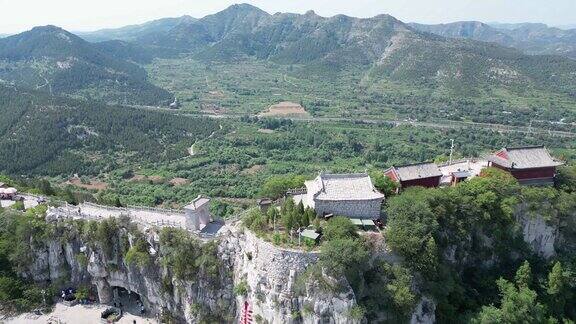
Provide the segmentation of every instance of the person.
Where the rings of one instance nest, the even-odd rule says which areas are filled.
[[[136,320],[133,320],[133,324],[136,324]]]

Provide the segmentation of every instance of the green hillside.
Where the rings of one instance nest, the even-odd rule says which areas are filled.
[[[35,27],[30,31],[9,37],[0,40],[0,79],[6,83],[12,83],[18,86],[35,89],[54,94],[62,94],[92,98],[109,102],[148,104],[155,104],[168,103],[172,97],[168,92],[153,85],[148,82],[146,71],[137,65],[104,53],[95,46],[74,35],[54,26]]]
[[[42,92],[25,90],[0,85],[0,112],[4,117],[0,119],[0,171],[9,173],[70,174],[70,172],[95,173],[115,167],[118,163],[130,161],[168,161],[186,156],[188,147],[199,138],[205,138],[218,127],[214,121],[204,119],[184,120],[174,115],[157,112],[142,111],[124,107],[106,105],[52,96]]]
[[[364,19],[341,15],[325,18],[310,12],[302,15],[282,13],[271,15],[255,7],[244,4],[232,6],[222,12],[202,18],[182,21],[171,29],[146,29],[134,37],[134,42],[154,50],[156,59],[162,53],[172,53],[147,65],[149,71],[154,71],[154,83],[173,92],[182,99],[193,100],[196,106],[204,104],[196,100],[206,94],[195,91],[205,86],[204,74],[221,74],[237,67],[265,66],[267,73],[275,74],[276,83],[284,81],[286,74],[296,85],[314,83],[304,92],[301,88],[278,93],[298,101],[311,97],[345,98],[334,106],[320,106],[321,114],[378,116],[381,110],[402,116],[421,119],[431,117],[449,119],[528,124],[532,119],[552,122],[576,120],[576,61],[558,56],[531,56],[514,49],[495,44],[464,39],[446,38],[420,31],[386,14]],[[268,75],[250,73],[250,78],[239,78],[231,86],[253,93],[264,91],[262,87],[273,88],[279,84],[262,83],[258,88],[253,86],[259,79],[269,79]],[[236,106],[226,107],[239,112],[247,112],[239,107],[255,102],[275,102],[279,97],[256,98],[242,94],[243,99]],[[251,106],[250,112],[263,110],[265,106]],[[482,24],[478,27],[488,34],[491,27]],[[512,113],[514,118],[502,118],[501,112]],[[230,102],[222,101],[213,104],[226,106]],[[230,89],[231,95],[236,97],[241,94]],[[117,52],[129,56],[131,50]],[[468,30],[473,35],[483,31]],[[225,78],[235,78],[239,74],[229,75]],[[336,89],[344,90],[348,93],[338,93]],[[221,88],[228,85],[215,84]],[[508,37],[502,33],[499,37]]]

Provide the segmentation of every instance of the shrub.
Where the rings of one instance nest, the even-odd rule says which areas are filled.
[[[140,267],[144,267],[148,265],[150,262],[150,257],[147,251],[141,251],[136,247],[134,246],[130,248],[126,254],[125,259],[126,264],[132,265],[136,265]]]
[[[323,228],[324,239],[328,241],[331,240],[342,239],[357,238],[358,236],[356,227],[352,223],[349,218],[338,216],[328,221],[328,222],[324,229]]]
[[[243,280],[237,284],[234,288],[233,291],[235,295],[240,296],[245,296],[248,294],[249,288],[249,287],[246,281],[244,280]]]
[[[83,253],[78,253],[75,257],[77,262],[81,265],[79,266],[86,267],[88,264],[88,260],[87,256]]]
[[[364,307],[357,305],[355,305],[350,309],[348,313],[348,317],[353,320],[357,320],[357,321],[361,320],[365,317],[366,311]]]
[[[12,209],[16,210],[23,211],[25,210],[25,206],[23,202],[22,201],[18,201],[14,203],[11,207]]]

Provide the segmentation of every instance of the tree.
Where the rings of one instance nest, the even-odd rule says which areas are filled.
[[[565,309],[566,302],[571,299],[569,286],[570,274],[566,271],[564,271],[561,263],[557,261],[548,275],[547,293],[548,293],[550,300],[550,307],[553,314],[559,318],[564,317]]]
[[[262,187],[260,194],[261,196],[266,197],[274,198],[274,199],[282,197],[288,189],[299,188],[304,186],[305,177],[301,176],[289,175],[284,176],[276,176],[272,177],[266,181]]]
[[[344,239],[357,238],[358,236],[356,227],[352,223],[348,218],[340,216],[336,216],[329,220],[327,224],[323,230],[324,239],[328,241],[333,240],[340,239]]]
[[[315,221],[316,219],[316,214],[313,208],[307,207],[305,211],[305,215],[306,214],[308,219],[308,223],[311,223]]]
[[[293,211],[289,211],[291,212],[284,213],[282,216],[282,223],[285,229],[286,233],[291,235],[291,233],[292,229],[296,226],[296,222],[295,215]]]
[[[120,197],[116,197],[114,205],[116,207],[123,207],[123,206],[119,198]]]
[[[479,315],[480,320],[476,323],[495,323],[489,320],[495,318],[501,320],[496,323],[543,323],[545,318],[545,307],[537,301],[537,296],[536,292],[526,287],[518,287],[504,279],[498,279],[497,284],[502,297],[500,309],[493,306],[483,307]]]
[[[532,273],[530,265],[528,261],[524,261],[524,262],[519,268],[516,273],[515,277],[515,281],[518,286],[519,287],[528,288],[531,286],[532,282]]]
[[[569,166],[563,166],[558,168],[558,176],[557,174],[558,187],[563,190],[568,192],[572,192],[576,191],[576,165],[571,165]]]
[[[271,206],[267,211],[267,221],[268,223],[272,223],[274,224],[279,221],[279,214],[277,208],[276,208],[273,206]]]
[[[531,280],[531,272],[529,262],[526,262],[518,269],[515,277],[516,285],[502,278],[496,281],[501,297],[500,307],[492,306],[484,306],[473,320],[473,323],[489,324],[504,323],[543,323],[545,320],[545,307],[537,301],[537,293],[529,288],[527,283]]]
[[[438,225],[436,218],[428,202],[425,189],[416,188],[414,189],[406,190],[403,194],[392,198],[387,209],[388,215],[388,230],[386,234],[387,240],[391,248],[401,255],[405,257],[408,265],[415,270],[431,274],[436,265],[430,262],[436,262],[436,258],[430,258],[437,253],[434,240],[431,240]]]
[[[364,244],[359,239],[339,238],[327,242],[322,246],[322,250],[319,261],[321,266],[327,271],[336,276],[344,275],[348,280],[352,287],[358,289],[363,273],[368,267],[369,254]]]
[[[51,196],[55,195],[55,192],[51,185],[49,181],[45,179],[41,179],[43,180],[40,180],[39,185],[38,185],[41,192],[45,195]]]
[[[409,270],[398,265],[395,265],[389,268],[393,275],[393,279],[386,285],[386,291],[390,294],[395,307],[401,314],[408,314],[414,307],[416,300],[416,296],[412,289],[412,276]]]
[[[281,208],[280,214],[283,216],[293,211],[295,207],[294,200],[290,198],[289,198],[287,199],[286,199]]]
[[[377,189],[387,197],[389,197],[395,194],[398,187],[398,184],[388,177],[384,175],[384,173],[380,171],[377,171],[370,174],[374,187]]]

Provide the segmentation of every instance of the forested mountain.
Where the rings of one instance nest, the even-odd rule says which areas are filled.
[[[455,38],[464,38],[488,42],[493,42],[504,46],[513,47],[523,51],[529,54],[542,54],[561,55],[576,59],[576,29],[562,29],[548,26],[544,24],[536,23],[508,24],[486,24],[474,21],[459,22],[444,24],[430,25],[411,23],[410,26],[418,30],[428,32],[446,37]]]
[[[86,40],[93,42],[107,41],[112,40],[120,40],[129,41],[134,40],[144,34],[167,32],[179,24],[185,22],[191,22],[197,19],[189,16],[181,16],[183,17],[171,18],[164,18],[137,25],[131,25],[114,29],[104,29],[91,32],[80,32],[74,33]]]
[[[141,64],[145,64],[150,63],[153,59],[158,57],[162,58],[167,57],[172,57],[177,55],[178,51],[167,48],[155,46],[150,46],[138,43],[119,40],[109,40],[92,44],[102,52],[116,59],[129,61]]]
[[[342,15],[327,18],[319,16],[311,11],[303,15],[283,13],[271,15],[251,5],[234,5],[223,11],[197,20],[189,19],[181,21],[171,29],[146,29],[134,36],[135,42],[192,54],[202,60],[233,61],[249,56],[284,64],[305,65],[304,73],[322,75],[333,71],[349,70],[357,74],[363,85],[369,86],[389,81],[405,83],[425,89],[442,89],[453,95],[476,95],[497,88],[503,88],[515,92],[534,90],[552,91],[563,96],[573,97],[576,92],[576,62],[560,57],[544,56],[527,56],[516,50],[493,44],[468,40],[446,38],[419,31],[388,15],[381,15],[365,19],[355,18]],[[489,33],[490,26],[479,24],[484,31],[479,31],[474,28],[464,34],[477,35],[494,40],[498,38],[509,39],[504,33],[493,36]]]
[[[118,159],[142,161],[164,161],[186,156],[188,147],[198,138],[204,138],[217,128],[217,124],[210,120],[199,119],[191,122],[170,114],[140,110],[124,107],[112,106],[55,96],[35,90],[24,90],[11,86],[0,85],[0,135],[0,172],[20,174],[25,173],[56,174],[73,172],[92,173],[112,168]]]
[[[55,26],[44,26],[16,35],[0,39],[0,78],[3,82],[12,83],[18,86],[41,90],[51,93],[73,95],[105,100],[111,102],[150,104],[159,104],[170,100],[171,96],[168,92],[153,85],[148,82],[146,71],[137,65],[115,57],[101,51],[99,47],[85,41],[79,37]]]

